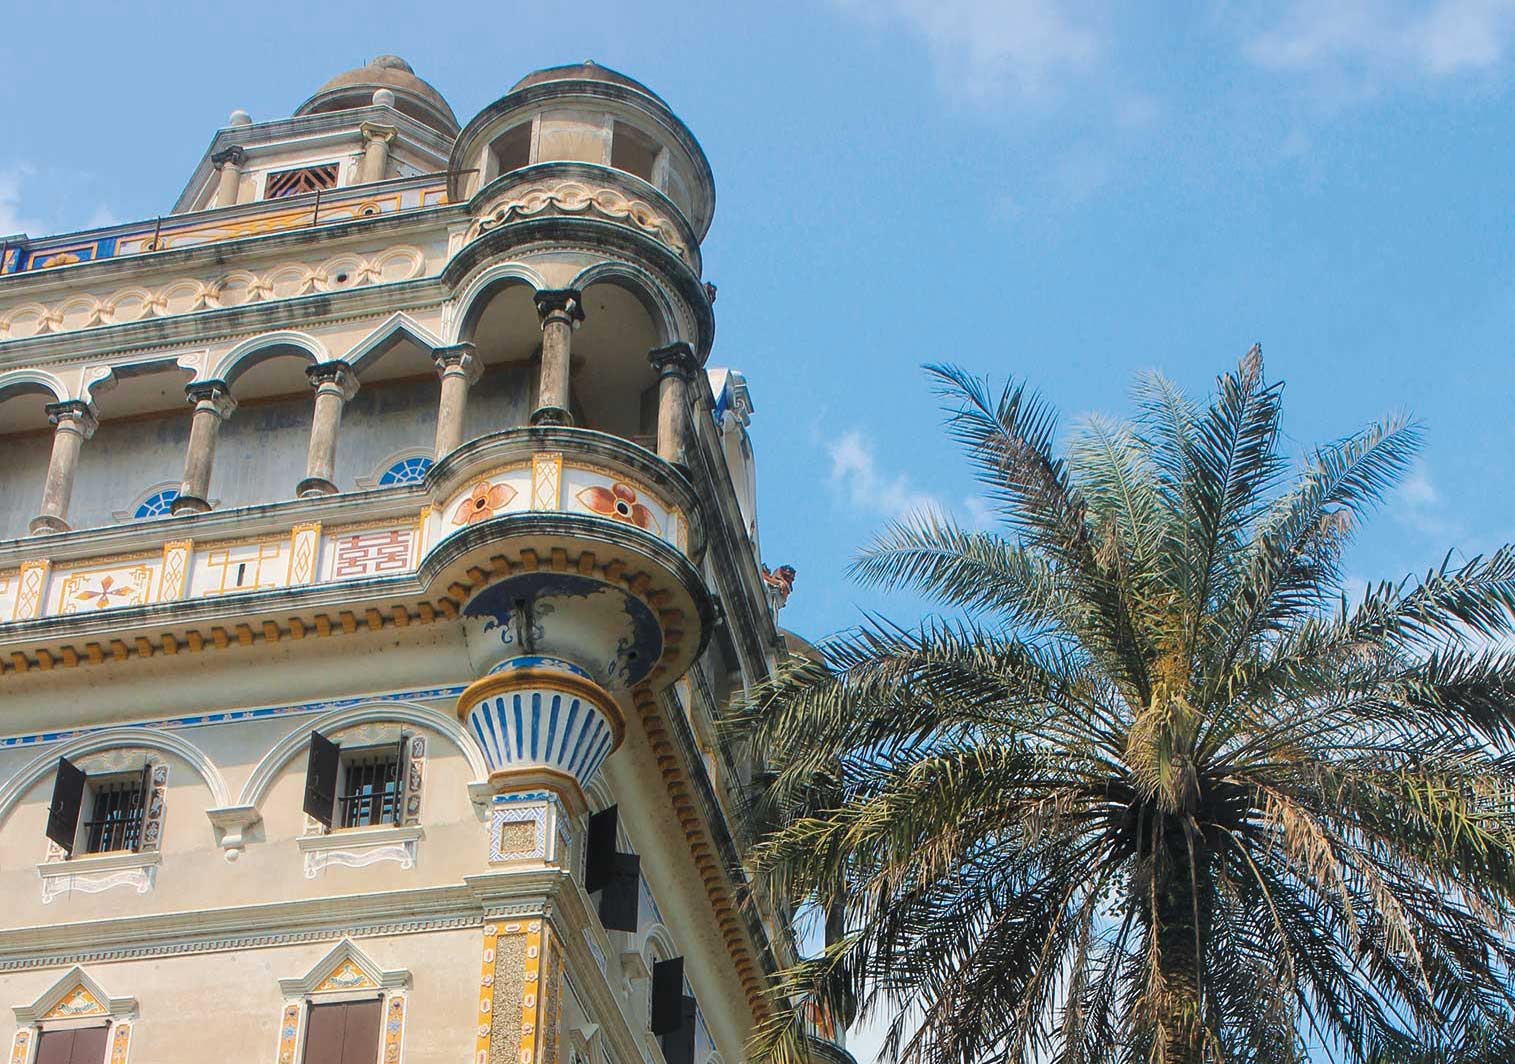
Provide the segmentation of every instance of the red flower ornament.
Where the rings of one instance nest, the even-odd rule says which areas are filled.
[[[638,502],[635,490],[623,483],[617,482],[609,489],[602,486],[592,486],[584,489],[578,493],[578,498],[591,512],[651,531],[657,531],[655,519],[651,510],[645,505]]]
[[[518,493],[507,484],[499,484],[491,485],[485,481],[475,485],[469,496],[462,500],[456,509],[453,519],[454,525],[470,525],[495,517],[496,511],[507,505]]]

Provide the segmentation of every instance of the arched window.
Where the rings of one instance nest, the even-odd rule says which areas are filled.
[[[155,492],[147,496],[136,509],[134,517],[138,519],[148,518],[170,514],[172,504],[179,496],[179,489],[167,488]]]
[[[400,460],[391,465],[380,477],[378,481],[379,486],[417,482],[422,481],[433,464],[432,459],[422,456],[412,456]]]

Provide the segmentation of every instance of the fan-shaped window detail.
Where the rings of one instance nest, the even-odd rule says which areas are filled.
[[[176,489],[163,489],[148,496],[136,509],[134,517],[140,519],[166,515],[170,513],[172,504],[179,496],[180,492]]]
[[[378,482],[379,486],[417,482],[422,481],[433,464],[432,459],[421,456],[413,456],[396,461],[381,475]]]

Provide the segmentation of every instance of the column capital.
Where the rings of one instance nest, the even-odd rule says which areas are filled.
[[[582,295],[579,289],[565,288],[537,290],[534,294],[534,300],[540,317],[545,321],[555,313],[561,313],[573,322],[583,321],[585,316],[582,306]]]
[[[331,385],[341,393],[344,402],[348,401],[358,392],[359,382],[349,363],[338,360],[311,365],[306,368],[306,374],[312,386],[319,391],[326,385]]]
[[[218,169],[229,163],[234,166],[241,167],[246,161],[246,150],[239,146],[231,146],[211,155],[211,162]]]
[[[691,380],[700,368],[691,345],[682,340],[668,345],[650,350],[647,356],[653,368],[660,376],[674,375]]]
[[[456,368],[463,371],[470,385],[476,383],[481,376],[483,367],[477,356],[475,345],[469,341],[436,348],[432,351],[432,359],[439,376],[446,376],[449,370]]]
[[[203,406],[214,411],[223,420],[228,419],[235,410],[237,405],[229,390],[228,384],[221,380],[206,380],[185,384],[186,399],[198,409]]]
[[[359,129],[365,140],[381,140],[388,143],[397,135],[397,127],[370,122],[362,122]]]
[[[66,424],[72,431],[78,432],[85,440],[91,437],[99,426],[93,404],[83,400],[67,400],[61,402],[45,405],[44,410],[50,423],[62,430]]]

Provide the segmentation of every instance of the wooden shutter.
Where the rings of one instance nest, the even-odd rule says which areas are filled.
[[[313,730],[311,737],[303,811],[318,820],[330,831],[332,824],[340,762],[340,747]]]
[[[376,999],[348,1003],[346,1007],[344,1041],[340,1064],[373,1064],[378,1060],[380,1033],[381,1002]],[[318,1064],[308,1057],[305,1064]]]
[[[640,872],[640,857],[634,854],[614,853],[611,872],[600,899],[599,913],[603,926],[608,929],[636,932],[638,923]]]
[[[605,887],[613,872],[617,850],[617,828],[618,806],[611,806],[602,812],[594,814],[589,818],[586,836],[586,854],[584,878],[584,889],[590,894]]]
[[[679,957],[657,962],[653,965],[652,980],[650,1030],[654,1035],[663,1035],[677,1030],[682,1021],[682,1006],[684,994],[683,958]]]
[[[405,817],[404,808],[409,766],[409,736],[401,732],[396,768],[397,776],[395,794],[395,803],[392,818],[393,825],[398,827],[404,824]]]
[[[374,1064],[378,1058],[381,1004],[378,998],[360,1001],[326,1004],[310,1005],[303,1064]]]
[[[693,1064],[695,1049],[696,1015],[697,1009],[696,999],[688,995],[682,995],[680,1006],[680,1024],[677,1029],[661,1037],[660,1042],[667,1064]]]
[[[50,806],[46,833],[48,838],[62,847],[69,855],[73,854],[86,778],[86,774],[65,757],[60,757]]]
[[[103,1064],[105,1058],[108,1029],[105,1025],[67,1030],[49,1030],[41,1032],[34,1064]]]

